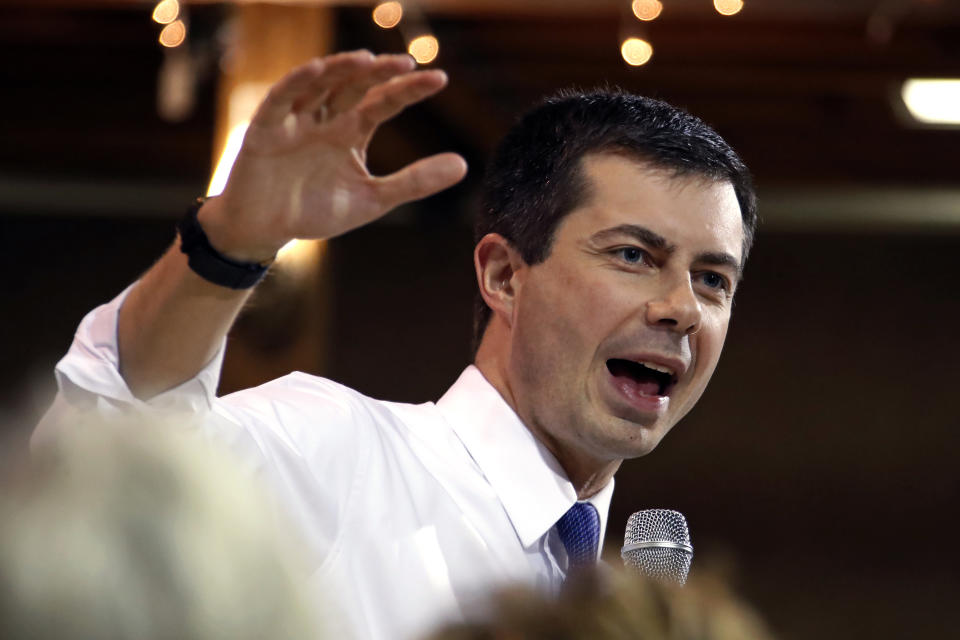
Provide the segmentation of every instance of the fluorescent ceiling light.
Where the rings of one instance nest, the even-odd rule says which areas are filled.
[[[904,82],[901,93],[903,101],[912,117],[921,123],[932,124],[960,125],[960,79],[909,79]]]

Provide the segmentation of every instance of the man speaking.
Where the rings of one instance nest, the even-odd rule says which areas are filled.
[[[616,92],[558,95],[528,113],[504,139],[487,173],[474,255],[480,297],[476,359],[437,403],[410,405],[373,400],[329,380],[298,373],[221,398],[214,397],[226,333],[278,249],[292,238],[332,238],[378,218],[397,205],[444,189],[464,177],[467,164],[455,153],[428,157],[387,176],[372,177],[365,168],[365,149],[378,124],[441,89],[447,80],[441,71],[416,71],[410,57],[353,52],[312,61],[290,73],[273,88],[255,115],[223,194],[192,208],[180,224],[177,242],[136,284],[84,318],[68,355],[56,367],[60,393],[35,435],[40,439],[69,424],[72,413],[83,408],[188,411],[203,434],[229,445],[264,478],[307,539],[301,563],[335,599],[351,637],[412,638],[443,618],[453,618],[489,587],[516,580],[553,589],[574,565],[596,562],[616,472],[623,459],[645,455],[696,404],[714,370],[726,335],[733,300],[757,217],[748,171],[730,147],[702,121],[658,101]]]

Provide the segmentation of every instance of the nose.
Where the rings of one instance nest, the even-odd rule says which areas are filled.
[[[688,276],[684,275],[665,281],[660,291],[647,303],[646,316],[648,324],[655,327],[665,327],[679,334],[688,335],[694,334],[700,329],[702,317],[702,308]]]

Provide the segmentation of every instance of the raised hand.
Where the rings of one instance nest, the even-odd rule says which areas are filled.
[[[266,261],[291,238],[330,238],[374,220],[399,204],[431,195],[458,182],[466,173],[466,163],[458,154],[446,153],[424,158],[384,177],[371,176],[366,167],[366,148],[378,126],[410,105],[429,97],[446,85],[446,75],[440,71],[414,71],[415,62],[407,55],[379,55],[362,50],[314,60],[290,72],[272,88],[252,120],[222,196],[207,201],[198,216],[214,248],[239,260]]]

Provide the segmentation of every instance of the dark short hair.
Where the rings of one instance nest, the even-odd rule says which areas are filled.
[[[491,232],[501,234],[517,249],[527,264],[537,264],[548,258],[555,231],[562,219],[585,200],[588,186],[580,168],[582,158],[591,153],[619,152],[680,175],[698,175],[732,184],[741,209],[744,230],[742,263],[747,259],[757,222],[756,198],[750,173],[738,155],[714,130],[697,117],[664,102],[618,90],[599,90],[588,93],[565,91],[548,98],[522,116],[501,142],[488,166],[482,186],[481,208],[474,224],[474,242]],[[475,305],[474,340],[478,346],[492,313],[479,294]]]

